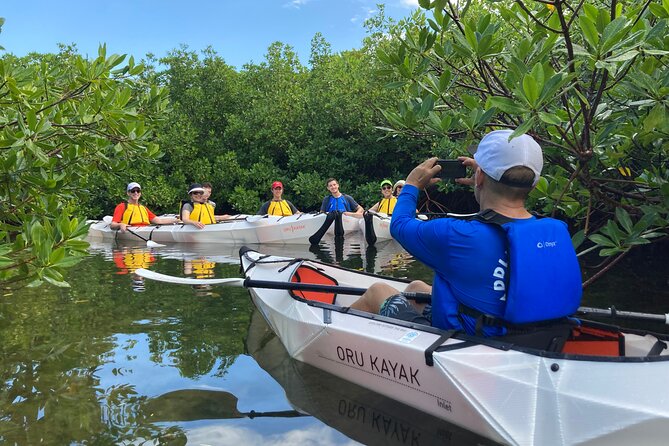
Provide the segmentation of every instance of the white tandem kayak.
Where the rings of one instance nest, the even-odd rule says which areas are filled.
[[[366,288],[377,282],[384,282],[402,291],[409,282],[359,272],[314,261],[265,255],[242,247],[240,257],[252,300],[292,357],[500,443],[516,445],[601,445],[624,444],[665,445],[669,436],[669,353],[666,347],[667,336],[636,330],[619,331],[616,327],[587,321],[573,331],[562,352],[548,352],[409,323],[348,309],[359,296],[341,293],[329,295],[260,288],[251,281],[322,283],[322,277],[334,278],[338,286]],[[290,293],[303,293],[301,298]]]
[[[310,236],[314,234],[324,223],[327,214],[299,214],[291,216],[271,216],[237,215],[231,219],[214,224],[207,225],[202,230],[190,225],[179,224],[169,225],[130,226],[130,231],[122,233],[110,228],[111,217],[106,217],[101,221],[93,222],[89,229],[89,238],[107,240],[131,240],[136,241],[143,238],[155,242],[162,243],[166,242],[195,243],[252,244],[270,243],[283,244],[308,244]]]

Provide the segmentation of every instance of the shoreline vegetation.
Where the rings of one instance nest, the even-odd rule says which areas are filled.
[[[269,195],[269,185],[278,179],[286,186],[285,196],[301,210],[314,210],[326,194],[325,179],[333,177],[366,208],[378,201],[378,183],[382,178],[402,179],[410,166],[432,155],[447,159],[467,154],[467,147],[492,128],[515,128],[517,133],[530,133],[544,147],[546,167],[530,202],[533,211],[567,220],[588,275],[586,287],[605,275],[637,246],[668,239],[669,173],[668,163],[669,107],[667,101],[669,4],[665,2],[568,2],[508,1],[494,2],[419,0],[420,8],[397,24],[386,18],[382,9],[366,23],[368,35],[357,49],[334,54],[321,34],[314,35],[308,66],[302,65],[291,47],[278,41],[269,46],[264,61],[234,69],[209,47],[197,52],[182,46],[159,58],[149,55],[139,62],[121,55],[108,55],[103,44],[96,58],[84,59],[74,46],[62,45],[59,53],[13,56],[9,47],[0,58],[0,173],[0,286],[6,289],[46,283],[67,287],[63,274],[87,252],[85,219],[102,217],[124,198],[124,185],[133,180],[145,185],[143,202],[159,213],[175,213],[189,183],[211,181],[218,213],[254,213]],[[458,212],[472,203],[468,191],[446,183],[428,195],[426,205]]]

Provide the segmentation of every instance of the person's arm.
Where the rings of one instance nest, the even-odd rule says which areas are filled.
[[[373,212],[378,212],[378,210],[380,206],[380,202],[378,202],[372,206],[368,211]]]
[[[125,212],[126,207],[125,203],[119,203],[115,208],[112,219],[112,223],[110,224],[110,228],[116,230],[120,230],[120,232],[125,232],[127,229],[127,224],[121,222],[123,217],[123,213]]]
[[[155,216],[152,218],[150,218],[150,222],[155,225],[159,225],[176,224],[179,220],[175,217],[163,217]]]
[[[181,220],[185,224],[189,224],[194,226],[199,229],[203,229],[205,226],[203,223],[190,219],[190,216],[193,209],[193,206],[189,204],[184,204],[182,208]]]
[[[444,238],[447,232],[448,219],[438,219],[427,221],[423,221],[415,219],[417,201],[420,190],[430,185],[436,184],[441,179],[433,177],[441,168],[436,163],[437,158],[430,158],[415,168],[409,175],[395,206],[390,226],[391,235],[412,255],[430,267],[434,269],[435,263],[443,256]]]
[[[256,215],[266,215],[268,212],[270,201],[268,201],[264,203],[258,211]]]
[[[322,212],[327,212],[328,204],[330,196],[326,196],[323,200],[321,205],[320,210]]]
[[[357,217],[359,218],[363,216],[364,210],[364,208],[355,201],[351,196],[347,195],[345,195],[345,200],[347,200],[351,209],[355,210],[351,212],[345,212],[342,214]]]

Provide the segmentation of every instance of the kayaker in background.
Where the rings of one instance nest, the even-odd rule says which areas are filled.
[[[114,212],[110,226],[111,229],[119,229],[122,233],[126,231],[128,226],[143,226],[151,224],[175,224],[178,220],[174,217],[158,217],[146,207],[138,203],[142,192],[140,184],[136,182],[132,182],[127,185],[126,191],[129,201],[120,203],[116,206]]]
[[[399,180],[394,184],[393,189],[393,196],[397,197],[401,193],[402,189],[405,184],[405,180]]]
[[[446,218],[424,221],[414,219],[419,191],[441,180],[433,177],[442,169],[432,157],[416,167],[409,175],[395,208],[391,224],[391,234],[410,254],[435,270],[433,288],[422,282],[412,282],[405,291],[432,292],[432,306],[410,302],[394,288],[380,283],[374,284],[351,308],[448,329],[464,330],[468,333],[492,336],[532,336],[539,348],[545,348],[569,335],[570,327],[566,317],[577,311],[582,291],[580,269],[567,227],[563,222],[549,218],[538,219],[525,209],[525,200],[539,180],[543,164],[542,149],[530,135],[522,135],[509,140],[513,130],[496,130],[485,135],[472,158],[464,157],[458,158],[475,173],[472,178],[456,179],[457,183],[474,186],[474,193],[482,211],[470,219]],[[561,322],[539,324],[532,323],[549,320]]]
[[[393,194],[393,183],[389,180],[385,179],[380,183],[381,189],[382,199],[371,207],[368,211],[383,213],[389,216],[391,216],[397,201],[397,199]]]
[[[204,202],[210,205],[215,209],[216,205],[217,204],[209,199],[211,195],[212,191],[212,184],[209,182],[203,182],[202,185],[203,190],[204,188],[204,192],[203,196]]]
[[[190,197],[190,201],[183,201],[180,212],[180,216],[183,223],[192,225],[202,230],[208,224],[213,224],[217,222],[229,219],[230,215],[214,215],[214,208],[211,204],[207,203],[204,197],[205,191],[201,184],[197,183],[193,183],[190,187],[188,193]]]
[[[331,195],[324,198],[320,209],[321,212],[327,212],[338,211],[351,216],[362,217],[364,210],[350,195],[342,194],[339,190],[339,182],[334,178],[329,178],[326,183],[327,187]]]
[[[283,190],[284,192],[283,184],[279,181],[274,181],[271,186],[271,190],[273,195],[273,198],[262,205],[257,214],[260,215],[265,215],[288,216],[299,213],[296,207],[289,201],[282,198]]]

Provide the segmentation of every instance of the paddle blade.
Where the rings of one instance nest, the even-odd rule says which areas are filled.
[[[141,413],[149,420],[153,422],[184,421],[190,421],[208,419],[222,419],[241,418],[246,416],[237,410],[237,397],[229,392],[194,389],[188,389],[169,392],[154,398],[149,399],[142,407]]]
[[[153,241],[149,240],[146,242],[147,246],[147,247],[154,248],[159,248],[164,247],[167,245],[157,243]]]
[[[177,277],[159,273],[144,268],[140,268],[135,271],[135,274],[148,279],[162,282],[187,285],[223,285],[243,287],[244,285],[244,279],[238,278],[214,279],[201,279],[181,277]]]

